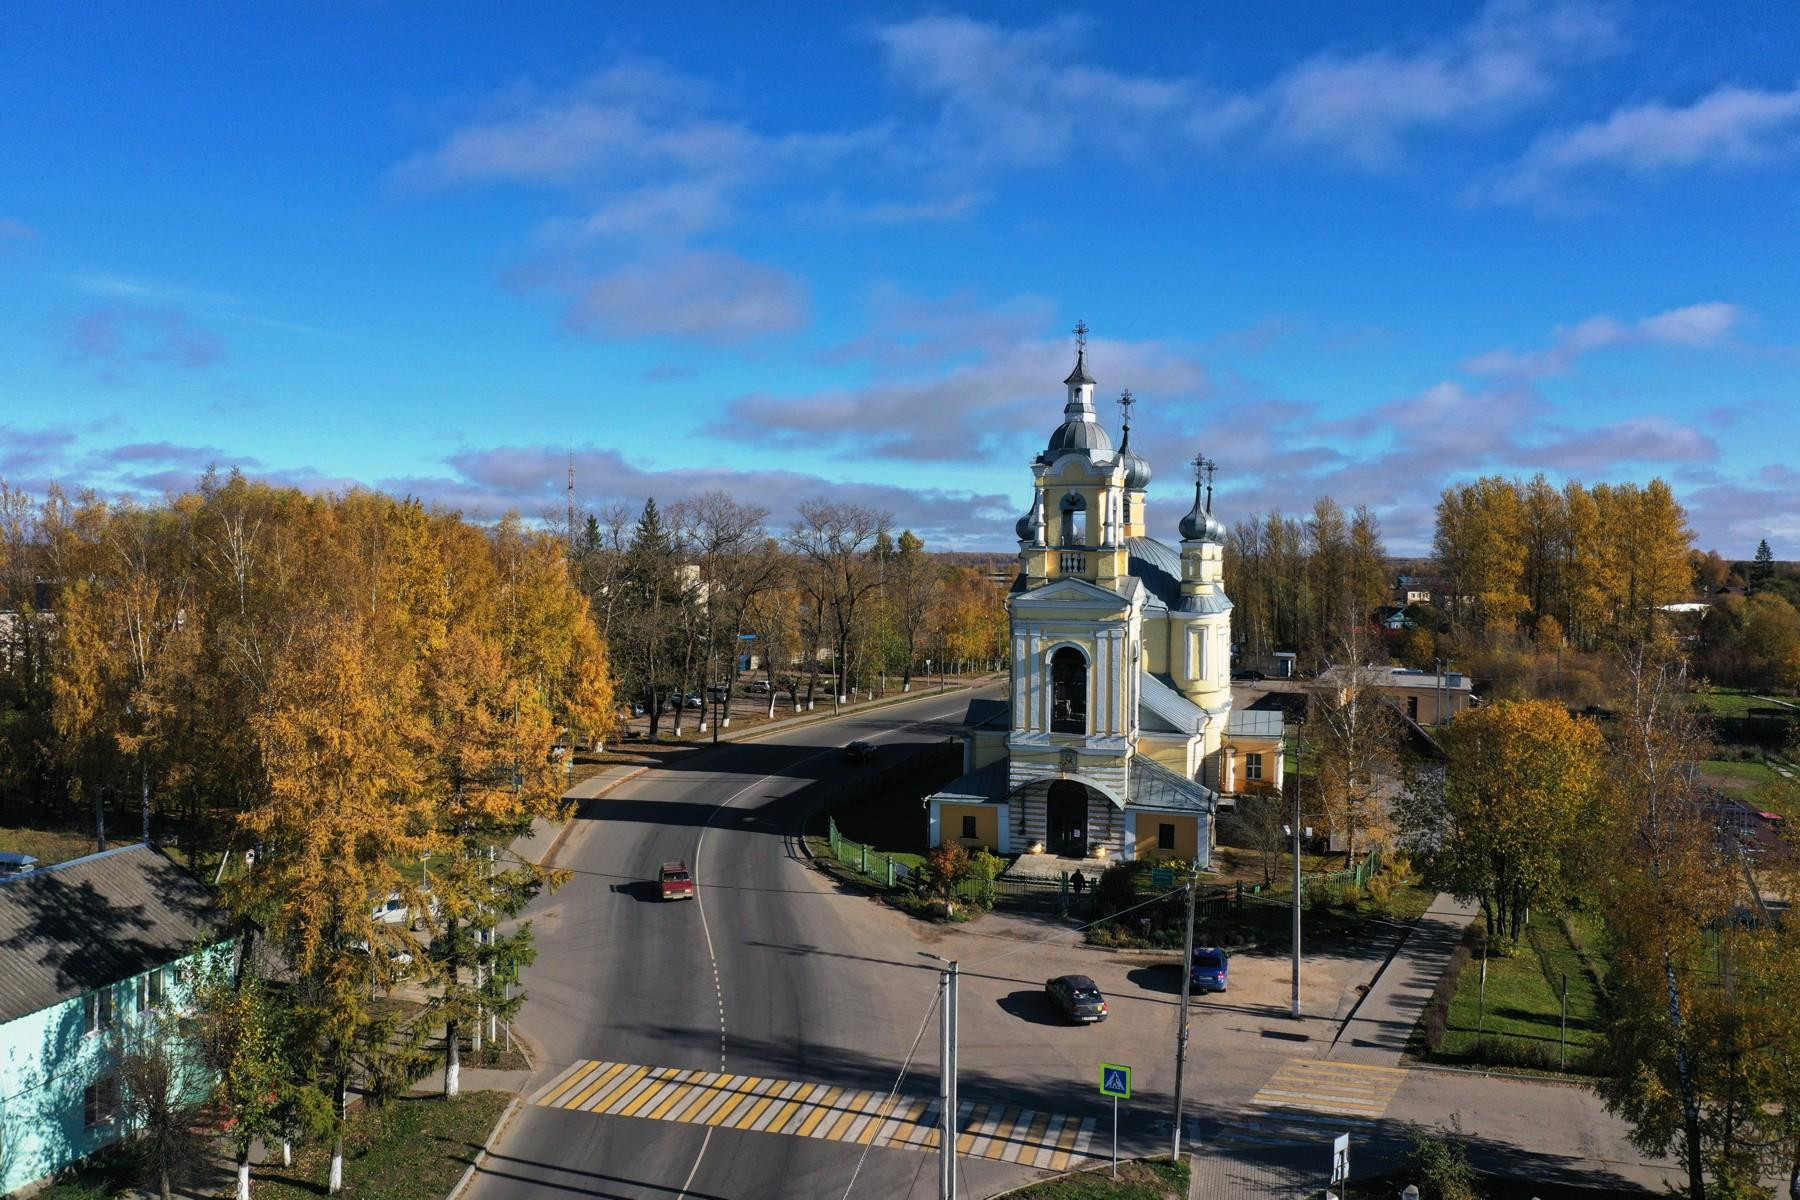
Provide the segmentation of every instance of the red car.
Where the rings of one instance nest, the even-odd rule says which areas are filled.
[[[659,874],[662,899],[666,901],[696,898],[696,887],[691,873],[685,862],[672,862],[662,864]]]

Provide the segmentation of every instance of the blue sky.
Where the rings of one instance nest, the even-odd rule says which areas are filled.
[[[937,546],[1006,549],[1029,492],[1028,461],[1058,421],[1075,320],[1087,320],[1100,395],[1139,397],[1133,442],[1158,468],[1150,519],[1171,539],[1197,449],[1220,462],[1220,515],[1307,508],[1320,493],[1375,507],[1396,552],[1423,549],[1441,487],[1483,473],[1673,482],[1704,545],[1743,558],[1767,535],[1779,557],[1800,557],[1795,380],[1800,361],[1800,13],[1761,5],[1111,5],[1086,8],[725,5],[26,5],[10,6],[0,47],[0,473],[15,484],[158,494],[214,464],[309,487],[382,486],[490,515],[560,510],[569,453],[584,507],[726,487],[787,522],[797,499],[828,493],[885,507]]]

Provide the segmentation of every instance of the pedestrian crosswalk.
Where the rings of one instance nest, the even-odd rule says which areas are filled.
[[[1405,1069],[1305,1059],[1288,1059],[1251,1100],[1252,1106],[1267,1109],[1284,1109],[1374,1120],[1382,1116],[1407,1074]]]
[[[573,1064],[532,1097],[532,1104],[602,1115],[644,1118],[883,1147],[935,1151],[939,1143],[939,1106],[936,1099],[752,1076],[588,1060]],[[1096,1119],[1027,1108],[963,1102],[958,1113],[957,1154],[1063,1171],[1086,1156]]]
[[[1347,1132],[1360,1141],[1375,1129],[1407,1074],[1403,1069],[1289,1058],[1255,1094],[1244,1111],[1205,1118],[1190,1116],[1183,1132],[1196,1145],[1218,1148],[1315,1147]]]

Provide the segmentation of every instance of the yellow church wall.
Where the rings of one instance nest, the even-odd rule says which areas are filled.
[[[992,806],[944,804],[940,806],[940,842],[956,841],[970,848],[978,846],[991,850],[998,846],[998,812]],[[963,836],[966,817],[974,817],[974,838]]]
[[[1175,858],[1192,862],[1198,855],[1198,825],[1196,817],[1147,811],[1138,811],[1135,822],[1137,834],[1136,858],[1144,859],[1160,859]],[[1159,847],[1161,825],[1173,826],[1173,848]]]
[[[978,770],[1006,756],[1007,752],[1005,731],[977,731],[972,737],[971,762],[971,770]]]
[[[1146,616],[1142,623],[1142,648],[1144,669],[1153,674],[1165,674],[1169,672],[1169,622],[1164,618]]]

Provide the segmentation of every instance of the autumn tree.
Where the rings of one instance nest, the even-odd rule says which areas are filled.
[[[1571,718],[1564,708],[1544,700],[1502,701],[1457,717],[1441,734],[1448,761],[1428,806],[1409,820],[1414,835],[1425,834],[1437,845],[1432,874],[1445,889],[1480,903],[1490,940],[1519,937],[1525,912],[1546,901],[1561,901],[1582,883],[1568,872],[1580,860],[1579,847],[1591,834],[1605,757],[1605,742],[1593,722]]]
[[[1317,793],[1327,825],[1344,839],[1348,866],[1355,867],[1358,851],[1368,843],[1389,841],[1392,830],[1388,800],[1395,793],[1399,770],[1400,722],[1398,713],[1382,693],[1380,673],[1363,665],[1355,642],[1346,643],[1346,660],[1325,677],[1328,687],[1315,693],[1309,705],[1308,738],[1315,752]]]
[[[1704,1050],[1711,1038],[1709,991],[1716,976],[1713,933],[1731,924],[1736,885],[1715,830],[1700,802],[1691,765],[1705,754],[1705,742],[1694,717],[1681,706],[1687,678],[1679,663],[1657,659],[1649,648],[1637,648],[1627,656],[1596,836],[1607,850],[1606,869],[1594,878],[1616,951],[1610,976],[1599,1092],[1607,1107],[1631,1123],[1634,1143],[1655,1154],[1678,1148],[1687,1172],[1689,1200],[1705,1200],[1708,1162],[1716,1164],[1717,1139],[1706,1132],[1724,1114],[1708,1110],[1730,1099],[1708,1088]]]

